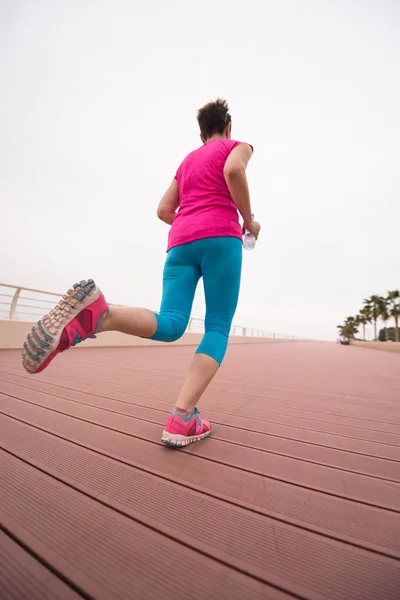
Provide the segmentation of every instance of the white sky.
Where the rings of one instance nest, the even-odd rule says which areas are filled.
[[[397,0],[307,1],[290,0],[231,2],[206,0],[196,3],[185,0],[136,2],[132,0],[1,0],[0,5],[0,281],[62,293],[77,279],[94,277],[110,301],[158,309],[168,228],[154,216],[158,202],[184,156],[199,144],[195,109],[218,96],[227,97],[233,118],[233,137],[253,144],[256,150],[248,172],[255,215],[264,227],[256,250],[245,255],[240,304],[234,322],[312,338],[334,339],[338,323],[358,310],[364,297],[400,286],[400,4]],[[193,316],[203,316],[202,286],[198,289]]]

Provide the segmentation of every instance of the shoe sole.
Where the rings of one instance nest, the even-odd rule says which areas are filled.
[[[169,446],[176,447],[183,447],[206,438],[211,434],[211,429],[203,434],[196,436],[189,436],[177,435],[171,434],[165,431],[163,433],[161,440],[161,442]]]
[[[22,354],[22,362],[23,366],[28,373],[33,374],[37,372],[41,366],[57,349],[63,329],[82,311],[98,299],[100,295],[100,290],[92,279],[82,281],[73,285],[72,289],[69,289],[57,305],[32,328],[31,332],[27,337]]]

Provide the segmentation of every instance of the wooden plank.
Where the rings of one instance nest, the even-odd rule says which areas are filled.
[[[308,489],[320,491],[342,497],[396,510],[400,510],[400,485],[395,483],[337,470],[320,465],[290,459],[283,456],[272,455],[211,439],[205,444],[190,445],[182,454],[194,454],[197,459],[197,469],[207,469],[203,459],[209,460],[220,465],[222,472],[228,466],[234,469],[239,468],[242,472],[242,476],[247,473],[294,484]],[[149,466],[148,461],[152,454],[166,449],[159,447],[161,428],[151,423],[129,419],[124,416],[67,401],[56,397],[41,394],[36,400],[48,407],[44,408],[38,404],[25,402],[6,396],[1,396],[1,412],[29,420],[40,418],[40,422],[51,429],[56,423],[62,427],[67,425],[68,421],[60,421],[58,411],[70,417],[78,429],[78,420],[97,425],[102,434],[109,438],[110,430],[126,434],[130,437],[132,447],[137,447],[136,454],[145,465]],[[37,393],[26,389],[27,394],[33,399]],[[163,467],[170,468],[167,460]],[[148,442],[151,446],[142,446]]]
[[[215,411],[208,410],[205,415],[212,420],[213,427],[213,439],[246,446],[251,448],[336,468],[398,482],[400,481],[400,472],[399,465],[394,461],[341,450],[337,448],[324,447],[314,443],[302,442],[298,440],[269,434],[263,431],[263,427],[260,421],[227,416],[222,422],[220,414]],[[118,400],[77,390],[34,381],[30,389],[73,401],[79,404],[85,404],[154,423],[162,427],[165,421],[166,415],[165,411],[147,407],[123,400]],[[16,397],[32,398],[31,394],[23,391],[19,395],[18,388],[3,386],[3,390]],[[14,383],[22,380],[13,376],[7,376],[6,383]],[[253,429],[245,429],[240,425],[246,425],[246,420]],[[151,400],[152,405],[157,405],[157,400]]]
[[[254,555],[254,545],[271,538],[271,527],[277,536],[282,522],[293,525],[400,559],[400,518],[396,513],[329,497],[309,494],[307,507],[302,506],[295,513],[292,509],[291,495],[281,499],[281,506],[276,507],[279,512],[260,515],[198,491],[185,488],[186,501],[192,507],[188,513],[181,514],[180,501],[183,491],[180,481],[172,482],[112,459],[10,418],[0,416],[0,433],[1,447],[29,463],[96,498],[107,498],[107,502],[129,511],[133,509],[138,518],[186,543],[188,531],[193,530],[191,545],[201,543],[201,551],[212,554],[214,548],[235,560],[239,558],[250,573],[258,561],[258,555]],[[198,529],[197,523],[201,520],[203,514],[213,514],[213,536],[209,535],[208,527]],[[235,529],[238,518],[241,523],[240,533],[236,533]],[[256,577],[262,578],[262,564],[261,571]]]
[[[45,561],[50,563],[68,580],[73,580],[79,589],[97,600],[135,599],[151,600],[155,598],[172,597],[178,600],[186,600],[191,589],[199,600],[208,600],[213,593],[217,598],[226,597],[238,600],[248,597],[272,600],[285,599],[286,595],[166,537],[107,507],[3,452],[0,462],[0,519],[8,530]]]
[[[0,600],[78,600],[83,598],[49,570],[18,544],[2,531],[0,529]]]
[[[15,532],[80,588],[98,598],[129,597],[127,581],[122,579],[112,551],[109,590],[102,585],[103,569],[110,569],[101,556],[94,564],[86,564],[82,531],[90,540],[107,538],[115,516],[121,519],[119,542],[125,548],[133,534],[126,523],[133,524],[139,538],[150,530],[150,537],[143,536],[146,557],[156,556],[153,546],[168,543],[179,560],[181,547],[190,553],[191,571],[216,573],[221,566],[240,577],[234,586],[228,576],[234,598],[239,586],[243,597],[282,598],[289,594],[306,599],[339,598],[397,598],[399,563],[399,527],[400,497],[399,472],[400,406],[398,402],[400,375],[398,356],[324,344],[232,346],[221,371],[202,401],[204,415],[214,421],[213,437],[180,453],[163,448],[158,441],[165,417],[178,392],[194,348],[167,347],[70,351],[55,361],[49,370],[34,378],[26,376],[19,364],[19,353],[0,352],[0,412],[0,438],[4,447],[18,456],[5,466],[7,485],[0,485],[0,493],[6,494],[7,519]],[[91,502],[90,511],[97,516],[74,532],[83,560],[76,564],[69,533],[62,536],[64,515],[80,523],[82,500]],[[44,539],[34,529],[46,512],[53,524],[44,526]],[[150,594],[151,575],[142,568],[142,594]],[[142,559],[133,548],[128,553],[132,566]],[[165,570],[164,552],[158,552],[157,560]],[[52,527],[58,532],[52,541],[50,532]],[[28,500],[24,497],[27,481],[29,485]],[[258,585],[249,592],[248,582]]]

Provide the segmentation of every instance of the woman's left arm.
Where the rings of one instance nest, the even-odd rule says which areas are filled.
[[[173,179],[171,184],[163,196],[158,206],[157,213],[158,218],[167,224],[172,225],[176,216],[176,212],[179,206],[179,190],[178,185],[176,179]]]

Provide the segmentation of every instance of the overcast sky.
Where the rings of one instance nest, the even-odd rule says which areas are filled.
[[[337,323],[357,312],[364,297],[400,287],[400,8],[398,0],[307,1],[293,0],[205,1],[197,3],[182,0],[137,2],[133,0],[0,0],[0,257],[0,281],[62,293],[77,279],[94,277],[110,301],[158,309],[168,227],[156,220],[156,205],[184,156],[199,145],[195,109],[220,95],[230,102],[234,138],[254,144],[255,152],[248,171],[254,211],[263,228],[256,250],[245,254],[240,302],[235,323],[313,338],[335,339]],[[203,317],[204,304],[200,285],[192,315]]]

